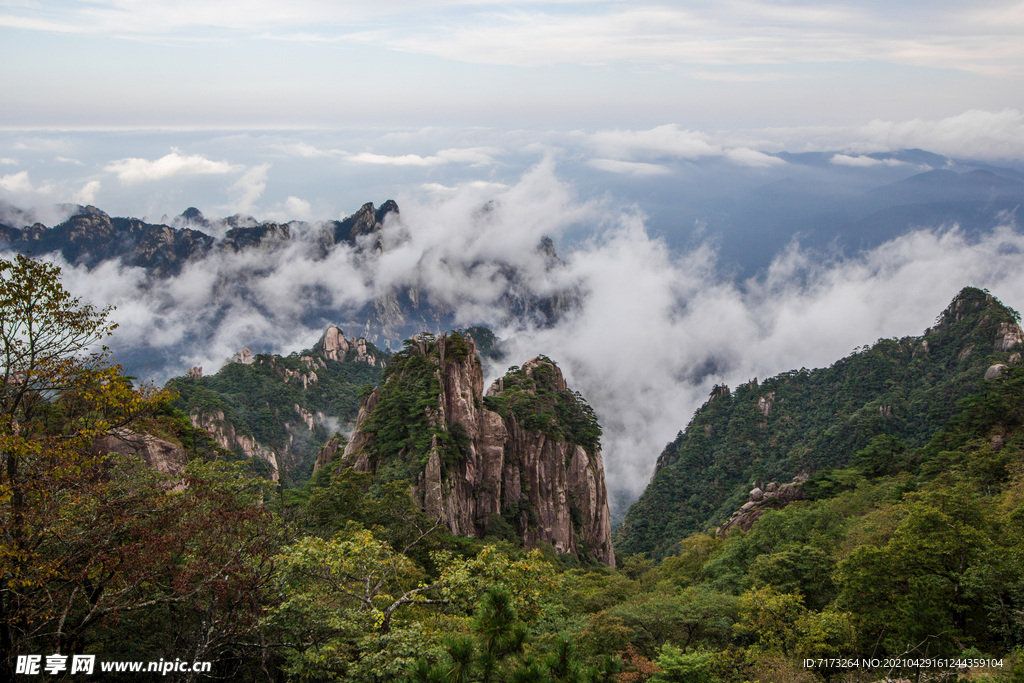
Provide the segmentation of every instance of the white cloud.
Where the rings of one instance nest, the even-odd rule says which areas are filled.
[[[271,165],[267,163],[249,169],[228,189],[232,199],[226,207],[228,211],[240,213],[251,213],[255,203],[262,195],[266,187],[268,172]]]
[[[73,158],[67,158],[62,156],[58,156],[54,158],[57,162],[64,163],[68,163],[80,166],[84,164],[80,161]]]
[[[290,222],[294,220],[306,221],[312,219],[312,207],[311,203],[296,196],[288,196],[285,201],[277,204],[268,211],[262,213],[263,220],[268,220],[280,222]]]
[[[610,158],[597,158],[588,162],[591,166],[612,172],[640,175],[654,175],[669,172],[665,166],[634,161],[638,159],[659,159],[674,158],[686,160],[695,160],[711,157],[722,157],[737,165],[763,168],[785,165],[784,160],[744,147],[727,148],[713,140],[712,136],[701,131],[681,130],[677,124],[667,124],[647,130],[609,130],[588,134],[578,131],[571,135],[575,140],[594,149],[597,153]]]
[[[882,164],[882,160],[866,156],[853,156],[842,154],[835,154],[830,159],[830,163],[838,165],[857,167],[869,167]]]
[[[536,9],[524,4],[503,12],[467,13],[460,22],[424,22],[418,25],[380,28],[348,34],[350,40],[475,63],[538,66],[566,63],[591,65],[622,61],[663,64],[740,65],[775,65],[789,63],[884,62],[1002,74],[1017,72],[1024,48],[996,13],[969,7],[930,7],[928,12],[905,13],[903,6],[787,6],[768,1],[736,0],[683,7],[650,4],[626,6],[604,3],[564,11],[557,8]],[[998,2],[991,5],[1008,9],[1010,2]],[[698,77],[709,75],[707,71],[697,71]]]
[[[787,163],[782,159],[754,150],[746,148],[736,148],[723,151],[724,156],[731,161],[739,165],[758,168],[765,168],[784,165]]]
[[[348,152],[338,149],[321,149],[307,143],[301,142],[295,142],[269,145],[271,148],[276,149],[287,155],[308,158],[348,156]]]
[[[23,171],[16,173],[3,176],[0,180],[0,189],[10,193],[26,193],[34,191],[27,171]]]
[[[423,183],[420,188],[432,193],[441,193],[445,194],[457,192],[459,188],[446,186],[438,183]]]
[[[481,148],[455,148],[442,150],[437,153],[437,156],[451,163],[461,163],[470,164],[476,166],[492,164],[495,160],[490,156],[501,151],[494,148],[483,147]]]
[[[864,125],[850,126],[818,126],[775,128],[725,134],[729,144],[757,144],[763,149],[770,147],[777,151],[846,151],[835,163],[850,163],[841,157],[856,158],[863,154],[916,148],[961,159],[1024,160],[1024,114],[1016,109],[1004,109],[1000,111],[972,110],[942,119],[916,119],[904,121],[890,121],[876,120]]]
[[[182,155],[178,149],[154,161],[140,158],[127,158],[109,162],[103,170],[117,174],[123,184],[133,184],[146,181],[162,180],[169,177],[186,175],[227,174],[238,170],[242,167],[221,161],[212,161],[200,154]]]
[[[65,152],[72,148],[72,144],[67,138],[55,138],[35,136],[31,137],[20,138],[13,146],[14,149],[44,152]]]
[[[45,182],[40,185],[34,185],[30,180],[28,171],[22,171],[0,177],[0,190],[27,205],[31,205],[35,202],[45,198],[52,194],[55,186],[50,182]]]
[[[19,162],[15,158],[0,157],[0,165],[18,165]]]
[[[899,123],[877,120],[859,130],[866,140],[886,149],[921,148],[944,155],[965,158],[984,158],[995,159],[1024,158],[1024,114],[1015,109],[1006,109],[998,112],[971,110],[959,115],[937,120],[916,119]]]
[[[691,160],[709,156],[717,156],[723,154],[720,146],[709,141],[708,135],[698,131],[680,130],[677,124],[667,124],[647,130],[634,131],[621,129],[600,131],[589,135],[581,134],[597,152],[603,156],[622,158],[642,157],[657,158],[672,157]]]
[[[309,202],[294,196],[289,196],[285,202],[285,206],[289,214],[299,219],[310,219],[312,206]]]
[[[495,163],[491,155],[499,150],[492,148],[465,148],[463,149],[448,149],[442,150],[431,156],[424,157],[414,154],[395,156],[382,155],[366,152],[353,155],[345,156],[346,160],[351,162],[383,165],[410,166],[431,166],[450,163],[463,163],[477,166]]]
[[[348,161],[359,163],[404,166],[424,166],[435,165],[445,163],[445,160],[437,156],[427,157],[411,154],[407,155],[395,156],[380,155],[366,152],[344,157]]]
[[[830,158],[830,163],[838,165],[857,167],[869,167],[881,165],[896,166],[902,166],[907,165],[906,162],[891,158],[887,159],[878,159],[868,156],[854,156],[837,153]]]
[[[72,196],[72,202],[85,205],[94,204],[96,194],[101,188],[101,184],[99,180],[91,180],[84,185],[79,192]]]
[[[498,191],[507,189],[508,185],[501,183],[478,180],[467,182],[451,187],[438,183],[424,183],[420,185],[421,189],[433,194],[449,195],[464,190]]]
[[[661,165],[642,162],[633,162],[608,159],[593,159],[587,162],[592,167],[609,172],[642,176],[660,175],[672,173],[670,168]]]

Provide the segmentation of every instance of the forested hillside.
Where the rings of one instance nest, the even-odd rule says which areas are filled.
[[[134,386],[107,357],[83,352],[111,331],[104,311],[84,305],[60,288],[56,267],[19,258],[0,262],[0,336],[6,361],[0,401],[0,678],[16,681],[34,666],[50,680],[80,680],[68,666],[73,657],[95,658],[91,681],[124,681],[111,663],[180,664],[131,674],[138,681],[250,681],[662,683],[953,681],[1021,683],[1024,673],[1024,366],[994,367],[988,380],[964,372],[946,379],[978,390],[931,412],[913,400],[885,403],[904,424],[936,424],[932,437],[912,441],[907,432],[873,434],[840,465],[820,469],[802,486],[806,498],[765,512],[749,530],[675,535],[666,558],[620,554],[615,569],[542,542],[531,552],[495,518],[476,539],[452,533],[442,516],[409,494],[423,457],[451,456],[444,466],[465,479],[465,443],[436,419],[476,405],[475,396],[450,389],[470,386],[473,346],[465,340],[406,352],[391,372],[420,380],[430,406],[416,392],[394,391],[372,438],[413,426],[373,458],[399,458],[386,475],[347,468],[341,455],[321,467],[299,491],[284,496],[262,476],[259,458],[239,461],[172,406],[169,392]],[[561,444],[586,469],[594,463],[601,432],[582,402],[562,385],[551,360],[538,358],[510,371],[478,408],[525,430],[517,438]],[[1011,353],[1019,332],[1004,316],[1016,317],[983,292],[966,289],[931,332],[911,346],[945,358],[949,366],[971,368],[965,347],[989,360]],[[721,390],[704,410],[738,402],[735,394]],[[886,341],[831,368],[870,357]],[[768,383],[784,400],[785,377]]]
[[[377,485],[400,479],[410,481],[412,498],[434,519],[454,534],[473,537],[496,536],[533,548],[544,545],[576,562],[614,564],[607,493],[600,445],[601,429],[593,412],[580,394],[569,389],[556,363],[542,355],[510,370],[484,393],[483,373],[473,334],[454,332],[435,337],[426,333],[408,341],[386,367],[384,385],[365,396],[359,421],[337,467],[371,473]]]
[[[705,405],[660,456],[650,485],[630,510],[616,537],[616,547],[626,553],[647,553],[661,558],[686,534],[707,530],[722,523],[747,499],[747,492],[758,484],[774,480],[782,481],[849,464],[853,455],[882,434],[893,438],[904,448],[922,447],[951,418],[958,400],[977,390],[992,365],[1019,363],[1022,338],[1018,315],[986,292],[966,287],[922,336],[880,340],[825,368],[793,370],[760,382],[756,378],[734,389],[718,385]]]
[[[174,405],[190,416],[193,424],[210,430],[225,447],[246,456],[263,458],[272,464],[286,485],[302,484],[308,477],[317,454],[325,442],[339,430],[348,431],[359,409],[358,393],[365,387],[379,384],[387,355],[363,339],[347,340],[337,328],[330,327],[314,348],[285,357],[267,354],[249,355],[247,349],[212,376],[175,378],[166,387],[177,393]]]

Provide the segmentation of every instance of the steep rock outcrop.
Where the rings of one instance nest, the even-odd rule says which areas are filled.
[[[361,405],[357,397],[361,387],[379,384],[388,354],[364,339],[346,339],[339,328],[331,325],[313,348],[283,356],[242,350],[214,374],[206,375],[197,368],[185,377],[175,378],[168,386],[179,394],[174,406],[193,417],[193,425],[211,429],[220,445],[241,454],[262,458],[276,468],[283,482],[294,485],[305,481],[320,449],[336,432],[348,432]]]
[[[273,469],[272,480],[279,481],[279,467],[277,457],[274,452],[261,447],[252,436],[240,434],[236,431],[235,426],[225,419],[224,411],[206,412],[197,409],[190,412],[189,416],[193,426],[204,429],[209,432],[221,446],[250,458],[258,457],[270,464]]]
[[[735,527],[748,531],[763,513],[770,509],[777,509],[804,498],[802,485],[808,478],[805,474],[795,478],[793,482],[781,485],[776,482],[768,483],[763,490],[757,485],[749,494],[749,499],[740,509],[735,511],[727,522],[718,528],[718,535],[724,538],[729,530]]]
[[[181,475],[188,463],[188,455],[183,447],[149,435],[122,428],[113,433],[105,435],[94,442],[92,448],[97,454],[116,453],[138,456],[148,465],[161,473],[173,476]]]
[[[346,338],[341,330],[335,326],[329,326],[314,349],[325,359],[337,361],[364,362],[372,366],[384,365],[384,357],[374,348],[368,348],[368,341],[362,337],[350,340]],[[308,365],[312,366],[313,361],[311,357]]]
[[[607,494],[599,443],[599,427],[580,396],[569,391],[556,364],[543,357],[533,359],[494,383],[484,398],[482,369],[473,339],[453,333],[435,338],[426,334],[407,343],[405,350],[391,358],[384,385],[365,397],[356,428],[344,452],[343,465],[380,476],[400,470],[413,481],[412,495],[428,514],[443,522],[454,534],[483,537],[499,528],[512,528],[528,548],[548,542],[560,553],[569,553],[614,565]],[[416,424],[395,415],[407,415],[409,403],[422,407],[423,419]],[[577,422],[586,425],[575,432]]]

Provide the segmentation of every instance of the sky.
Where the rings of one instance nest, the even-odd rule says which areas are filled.
[[[484,2],[295,0],[286,4],[270,0],[117,0],[71,1],[3,0],[0,4],[0,87],[5,94],[0,117],[4,126],[36,128],[224,127],[228,128],[490,126],[505,128],[648,128],[672,122],[700,130],[808,126],[854,126],[876,121],[940,120],[972,110],[1021,110],[1024,7],[1018,0],[836,3],[739,0],[655,4],[639,2]]]
[[[950,158],[1024,170],[1024,1],[776,2],[741,0],[655,4],[638,2],[433,2],[121,0],[64,1],[0,0],[0,199],[51,226],[68,214],[62,203],[94,204],[111,214],[170,221],[191,205],[212,217],[243,213],[265,220],[310,222],[348,216],[364,203],[398,199],[406,242],[375,266],[376,285],[426,283],[462,305],[467,324],[494,317],[477,272],[455,278],[445,264],[502,247],[504,258],[530,270],[538,235],[551,235],[567,265],[558,282],[538,278],[538,290],[568,283],[587,293],[584,309],[555,328],[507,331],[517,363],[541,352],[561,363],[572,386],[588,397],[606,426],[605,459],[611,487],[637,494],[660,452],[706,398],[710,386],[827,364],[880,337],[921,333],[965,284],[989,288],[1011,306],[1024,307],[1024,245],[1012,211],[988,235],[969,237],[955,225],[922,225],[859,254],[827,254],[801,247],[798,234],[756,274],[731,273],[692,207],[708,198],[755,192],[775,182],[821,180],[852,194],[932,169],[878,154],[917,147]],[[99,304],[117,304],[122,342],[169,353],[175,371],[200,363],[210,370],[244,345],[286,352],[310,346],[320,331],[293,324],[310,278],[320,278],[337,302],[357,303],[375,295],[351,254],[339,252],[324,271],[298,245],[262,263],[226,258],[194,268],[161,290],[145,289],[142,273],[110,264],[92,272],[65,266],[67,286]],[[255,269],[263,273],[240,289],[217,289],[218,277]],[[823,167],[797,167],[784,153],[823,152]],[[489,225],[478,223],[479,207],[492,200],[499,207]],[[195,328],[219,310],[215,331]]]

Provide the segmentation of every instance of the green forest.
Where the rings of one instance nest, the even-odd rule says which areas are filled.
[[[16,669],[30,655],[95,655],[97,661],[209,661],[211,672],[138,673],[42,671],[49,680],[414,681],[737,683],[748,681],[1024,681],[1024,369],[996,341],[1018,317],[981,290],[965,290],[924,337],[882,341],[823,370],[797,371],[732,391],[722,386],[661,458],[651,495],[668,496],[630,512],[615,569],[576,562],[544,546],[528,550],[507,536],[453,537],[414,505],[402,476],[379,478],[342,467],[339,456],[288,496],[237,455],[219,447],[176,406],[187,391],[258,429],[243,416],[260,412],[260,374],[270,364],[246,366],[235,378],[174,383],[163,390],[134,384],[107,355],[86,352],[114,332],[107,311],[85,305],[61,287],[56,266],[17,257],[0,263],[0,335],[6,352],[0,407],[0,680],[33,680]],[[808,472],[803,499],[765,513],[749,531],[712,532],[756,482]],[[134,457],[98,452],[92,445],[102,435],[129,428],[183,448],[190,461],[180,474],[163,475]],[[553,413],[563,436],[589,448],[599,448],[600,431],[583,404],[549,391],[540,407],[511,391],[497,410]],[[378,429],[378,457],[387,458],[395,445]],[[421,434],[413,429],[394,436],[415,447]],[[651,520],[644,536],[637,532],[639,509]],[[996,360],[1007,367],[981,379]],[[396,408],[415,413],[416,405],[396,401]],[[757,406],[771,391],[769,411]]]
[[[1020,358],[1021,346],[1002,348],[1018,341],[1013,333],[1020,316],[980,289],[965,288],[923,336],[880,340],[873,345],[860,348],[827,368],[793,370],[759,382],[756,378],[732,390],[719,385],[691,422],[660,455],[652,482],[630,510],[615,540],[618,551],[665,556],[683,536],[718,526],[747,500],[747,493],[760,482],[783,481],[850,464],[853,456],[881,436],[888,436],[910,450],[924,447],[955,413],[959,401],[979,390],[988,368]]]
[[[308,477],[317,453],[334,432],[323,419],[315,419],[312,430],[296,427],[302,424],[296,406],[311,415],[325,416],[338,425],[353,422],[359,409],[358,393],[366,386],[381,382],[383,360],[388,356],[367,341],[368,355],[381,363],[372,365],[354,360],[355,348],[349,348],[346,359],[322,360],[322,341],[312,348],[285,356],[258,353],[251,364],[236,362],[227,363],[214,375],[196,378],[180,377],[170,381],[166,387],[177,395],[171,403],[185,413],[224,414],[223,422],[231,425],[238,434],[253,437],[257,443],[278,453],[288,451],[295,466],[282,468],[282,479],[287,486],[301,485]],[[316,380],[304,386],[300,378],[315,373]]]

